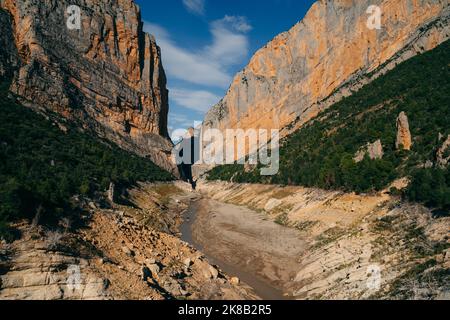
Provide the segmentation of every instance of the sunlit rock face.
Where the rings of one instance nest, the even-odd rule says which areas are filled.
[[[396,148],[398,149],[411,150],[412,144],[412,138],[410,130],[408,118],[405,112],[401,112],[398,117],[397,120],[397,129]]]
[[[225,97],[209,111],[205,118],[204,128],[250,128],[283,129],[282,135],[288,134],[315,116],[321,111],[394,67],[399,63],[419,53],[430,50],[449,38],[449,0],[343,0],[327,1],[323,0],[315,3],[302,21],[297,24],[290,30],[279,35],[256,53],[246,67],[236,75]],[[376,11],[366,12],[370,5],[377,5],[381,10],[381,29],[368,28],[368,21]],[[295,124],[288,129],[287,124]]]
[[[168,91],[166,87],[166,77],[162,66],[160,49],[151,35],[144,33],[139,7],[130,0],[1,0],[1,7],[10,15],[12,35],[20,60],[20,66],[15,69],[10,90],[21,98],[23,103],[46,113],[54,112],[76,123],[81,127],[117,144],[125,149],[150,158],[159,165],[171,171],[172,166],[168,160],[172,144],[168,138],[167,125],[168,103]],[[68,12],[69,5],[77,5],[80,9],[80,29],[72,29],[75,25],[72,12]],[[0,37],[11,36],[3,33]],[[66,26],[68,19],[71,27]]]

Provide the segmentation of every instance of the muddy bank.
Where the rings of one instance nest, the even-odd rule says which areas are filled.
[[[305,249],[305,243],[296,230],[284,227],[266,219],[263,215],[246,208],[206,199],[202,199],[193,202],[186,214],[185,223],[181,226],[182,239],[192,244],[198,249],[205,253],[210,262],[217,265],[231,276],[236,276],[253,288],[262,299],[288,299],[292,294],[291,286],[294,278],[298,272],[299,258]]]

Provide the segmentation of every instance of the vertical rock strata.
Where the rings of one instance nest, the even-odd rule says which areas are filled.
[[[234,79],[225,97],[209,111],[205,118],[205,128],[247,128],[284,129],[282,135],[289,134],[287,126],[295,121],[294,130],[334,103],[349,95],[382,74],[395,67],[399,63],[419,53],[432,49],[449,38],[450,31],[449,24],[450,9],[448,0],[340,0],[328,1],[322,0],[315,3],[302,21],[297,24],[290,30],[277,36],[253,56],[250,62]],[[370,16],[366,11],[372,4],[381,8],[381,29],[369,30],[367,22]]]
[[[124,149],[149,158],[162,167],[171,170],[172,166],[168,160],[171,146],[167,131],[168,93],[166,86],[166,77],[162,66],[160,50],[152,36],[143,32],[143,24],[138,6],[132,0],[116,0],[112,1],[100,0],[1,0],[1,8],[0,23],[7,19],[11,19],[11,25],[0,37],[3,43],[7,37],[14,39],[15,48],[10,48],[10,57],[15,50],[20,58],[20,64],[14,69],[10,90],[20,98],[22,103],[45,113],[56,113],[77,124],[81,127],[117,144]],[[67,26],[67,21],[71,15],[67,10],[70,5],[77,5],[81,10],[81,22],[79,30],[70,30]],[[5,73],[2,69],[6,64],[2,62],[4,54],[0,50],[0,73]]]

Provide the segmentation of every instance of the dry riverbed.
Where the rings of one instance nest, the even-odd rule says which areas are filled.
[[[305,242],[297,230],[279,225],[268,219],[263,215],[247,208],[206,199],[200,199],[192,204],[186,216],[187,222],[182,226],[183,240],[190,242],[199,249],[204,252],[210,261],[218,265],[230,275],[237,276],[253,288],[260,297],[267,299],[285,299],[292,295],[291,284],[299,270],[298,260],[305,250]]]

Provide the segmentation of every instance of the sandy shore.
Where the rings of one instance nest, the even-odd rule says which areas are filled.
[[[187,219],[183,236],[184,240],[191,242],[205,253],[211,262],[216,264],[230,275],[235,275],[252,287],[264,299],[279,299],[286,298],[286,294],[290,294],[292,281],[299,270],[299,258],[305,249],[305,243],[296,230],[284,227],[266,219],[263,215],[243,207],[218,202],[213,200],[202,199],[194,203]]]

